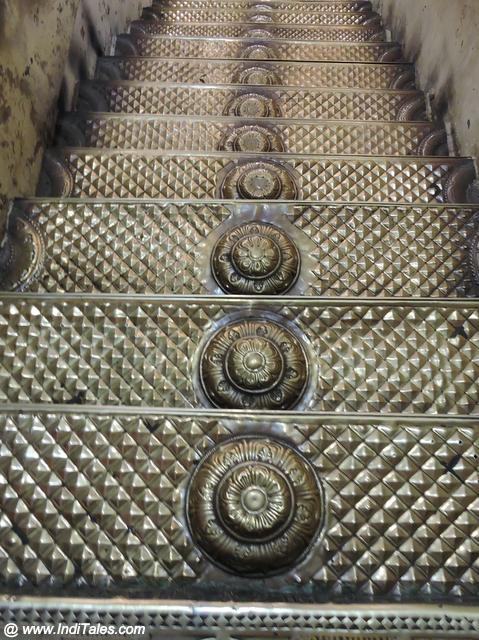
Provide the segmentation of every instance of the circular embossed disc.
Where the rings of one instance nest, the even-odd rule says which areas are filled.
[[[253,94],[249,94],[238,99],[234,108],[235,115],[246,117],[267,117],[269,114],[269,110],[268,99],[262,96]]]
[[[261,60],[274,59],[275,57],[274,51],[271,48],[264,45],[253,45],[246,48],[242,53],[242,58],[247,59],[254,59]]]
[[[241,224],[222,235],[213,249],[211,263],[213,275],[223,290],[229,293],[277,295],[286,293],[294,284],[298,276],[300,268],[300,255],[295,245],[286,233],[276,226],[267,223],[255,222]]]
[[[225,175],[220,188],[221,197],[230,198],[257,199],[297,199],[298,192],[290,171],[282,164],[270,161],[255,161],[233,166]]]
[[[272,117],[280,116],[281,113],[275,101],[271,98],[258,93],[249,93],[238,96],[231,100],[225,109],[224,115],[232,115],[251,118]]]
[[[22,291],[28,288],[39,276],[43,268],[45,256],[45,249],[42,235],[35,223],[22,217],[17,217],[9,234],[9,260],[4,273],[0,274],[0,289],[15,291]]]
[[[217,331],[210,339],[204,348],[200,361],[200,379],[204,392],[213,405],[222,408],[287,409],[293,407],[301,398],[308,380],[308,364],[305,352],[299,340],[290,330],[276,322],[260,319],[248,319],[229,323]]]
[[[194,539],[211,560],[227,570],[244,575],[259,576],[280,572],[295,564],[305,553],[317,535],[322,521],[323,506],[322,495],[315,472],[307,461],[291,447],[275,439],[257,436],[250,436],[235,439],[222,443],[208,453],[198,466],[191,480],[187,497],[187,513],[189,526]]]
[[[250,124],[235,127],[228,131],[220,143],[218,148],[221,150],[258,153],[274,151],[279,152],[284,151],[284,146],[280,137],[275,129],[260,125],[248,125]]]
[[[261,67],[250,67],[240,72],[238,79],[239,83],[243,84],[258,85],[271,85],[279,83],[276,74],[270,69],[266,67]]]
[[[234,150],[246,152],[265,152],[270,151],[271,147],[269,136],[263,131],[256,129],[247,129],[238,133],[233,143]]]
[[[275,172],[273,167],[258,165],[260,166],[253,166],[247,169],[240,175],[237,185],[239,194],[244,198],[249,199],[274,199],[278,198],[281,192],[281,180],[277,172]]]

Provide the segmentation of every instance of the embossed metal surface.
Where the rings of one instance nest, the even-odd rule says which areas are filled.
[[[221,117],[217,119],[203,117],[199,119],[143,116],[101,115],[79,114],[64,121],[64,136],[68,142],[68,126],[74,126],[70,138],[75,143],[81,130],[81,142],[88,147],[127,149],[148,149],[190,151],[213,151],[217,150],[255,152],[284,151],[288,153],[370,155],[406,155],[418,152],[419,144],[438,126],[431,123],[338,123],[332,122],[316,123],[312,121],[278,123],[273,119],[263,119],[259,125],[253,120]],[[262,140],[253,140],[255,131]],[[248,94],[250,101],[254,94]]]
[[[275,8],[266,11],[253,7],[249,9],[237,8],[233,4],[227,10],[211,8],[207,9],[185,8],[174,8],[163,11],[159,5],[154,5],[153,11],[162,25],[174,23],[181,24],[206,22],[211,23],[215,22],[228,24],[240,22],[258,24],[275,24],[286,25],[297,24],[301,25],[340,26],[353,26],[366,24],[374,18],[376,14],[365,12],[342,12],[338,13],[295,10],[282,11]]]
[[[153,589],[156,594],[171,590],[168,577],[198,593],[212,567],[192,541],[184,521],[186,488],[192,467],[216,444],[245,432],[265,435],[264,419],[210,414],[202,416],[145,414],[50,408],[46,411],[19,415],[4,410],[0,416],[3,527],[3,554],[11,560],[1,564],[1,579],[11,589],[23,585],[24,590],[61,588],[65,583],[72,595],[90,585],[109,587],[112,593]],[[312,584],[323,599],[351,597],[369,601],[388,596],[425,601],[448,597],[450,602],[477,598],[477,553],[470,535],[477,529],[478,471],[479,444],[474,420],[376,418],[282,415],[281,439],[293,446],[312,464],[323,486],[329,516],[324,525],[324,541],[320,549],[312,550],[303,566],[308,568],[301,581],[285,578],[306,601],[310,600]],[[219,570],[214,578],[229,592],[250,597],[261,589],[262,599],[277,599],[281,583],[271,581],[258,587],[250,580],[241,583]],[[396,617],[389,624],[398,631],[415,629],[414,606],[406,604],[407,619],[401,620],[401,605],[389,606]],[[257,631],[267,622],[260,616],[253,619],[248,615],[222,622]],[[327,607],[322,629],[341,629],[341,615],[327,622]],[[298,624],[298,617],[283,618],[285,633]],[[187,626],[187,618],[163,623],[179,630]],[[301,623],[304,630],[319,621],[311,612]],[[18,533],[23,531],[37,531],[24,543]],[[436,628],[424,626],[422,630],[441,631],[440,610]],[[350,628],[357,628],[350,606]],[[169,603],[168,614],[174,618],[174,603]],[[383,605],[380,618],[384,621],[388,607]],[[214,615],[207,626],[211,631],[215,624]],[[462,632],[478,629],[464,624]],[[14,613],[20,602],[8,604]],[[147,603],[140,603],[143,615],[147,610]],[[57,599],[54,611],[62,608]]]
[[[191,407],[201,407],[196,391],[194,363],[200,355],[202,341],[231,313],[262,314],[268,311],[280,322],[290,322],[308,343],[309,361],[317,370],[310,375],[311,393],[307,408],[328,411],[439,413],[469,414],[478,411],[477,379],[479,372],[479,303],[471,301],[388,300],[384,301],[362,300],[293,298],[280,305],[278,299],[263,297],[259,300],[232,298],[107,298],[106,293],[95,297],[41,297],[23,293],[23,299],[6,294],[1,297],[1,334],[4,341],[0,374],[0,399],[4,402],[18,402],[20,407],[30,402],[79,402],[132,405]]]
[[[259,61],[255,62],[237,62],[217,60],[167,59],[132,57],[121,58],[112,57],[99,59],[97,77],[108,79],[139,80],[149,82],[204,83],[221,84],[226,83],[279,85],[290,86],[313,86],[325,88],[360,88],[381,89],[394,88],[395,82],[406,74],[414,80],[410,64],[374,64],[278,62]],[[246,74],[258,69],[264,70],[264,75],[269,74],[268,79],[254,82],[252,78],[247,83]],[[259,79],[260,74],[253,76]]]
[[[117,56],[99,59],[96,80],[82,84],[78,111],[58,128],[58,148],[47,152],[39,194],[71,196],[75,199],[34,199],[13,205],[11,219],[33,259],[13,285],[38,292],[0,295],[0,583],[9,596],[0,605],[0,622],[74,622],[145,624],[147,634],[169,640],[263,638],[362,640],[477,639],[479,612],[450,604],[479,604],[479,437],[479,310],[478,207],[442,205],[473,200],[474,165],[469,159],[448,157],[447,137],[421,92],[414,91],[413,73],[366,1],[168,0],[155,3],[116,42]],[[86,596],[122,599],[86,602]],[[187,598],[182,604],[157,598]],[[287,601],[303,605],[257,604]],[[49,637],[68,633],[54,628]]]
[[[419,605],[384,606],[378,610],[369,606],[336,604],[333,609],[319,605],[260,604],[253,602],[226,604],[163,600],[148,603],[129,600],[105,602],[86,598],[81,602],[60,598],[19,598],[14,601],[1,605],[1,614],[5,623],[14,622],[19,625],[63,624],[71,626],[89,620],[108,626],[113,620],[116,626],[142,625],[145,633],[170,640],[173,633],[175,640],[205,639],[211,637],[211,633],[221,633],[225,640],[236,640],[240,638],[250,638],[252,633],[261,635],[266,640],[294,637],[311,640],[312,634],[319,640],[330,640],[332,633],[335,640],[394,640],[406,638],[443,640],[447,638],[475,640],[479,626],[479,615],[470,607]],[[23,638],[32,636],[18,635]],[[273,628],[274,636],[270,635]]]
[[[173,154],[142,151],[117,152],[106,150],[86,150],[81,148],[64,152],[64,163],[73,182],[72,196],[86,197],[188,198],[196,199],[213,198],[219,193],[224,179],[221,172],[234,177],[235,167],[254,164],[259,159],[243,154],[211,154],[198,156],[177,153]],[[389,202],[422,203],[447,201],[448,184],[453,172],[463,166],[471,166],[466,159],[452,158],[367,157],[353,156],[289,156],[286,162],[281,155],[268,154],[268,162],[272,162],[294,176],[298,199],[368,202]],[[457,202],[467,202],[466,191],[455,196]]]
[[[323,519],[323,500],[314,469],[297,451],[281,440],[256,436],[246,436],[222,442],[201,460],[188,487],[187,509],[190,532],[198,545],[215,563],[237,574],[258,577],[284,572],[305,554],[317,534]]]
[[[211,252],[211,272],[221,289],[227,293],[279,295],[288,292],[297,280],[301,267],[300,251],[291,237],[276,225],[258,221],[254,222],[249,221],[223,232]]]
[[[172,115],[209,116],[232,115],[264,117],[269,116],[301,119],[390,121],[399,120],[402,105],[418,101],[424,105],[420,92],[384,90],[380,91],[355,89],[331,90],[296,88],[236,87],[142,83],[128,81],[83,83],[80,92],[80,103],[84,109],[122,113],[134,113]],[[265,96],[268,102],[278,105],[275,110],[237,112],[238,101],[246,94]],[[422,115],[408,118],[421,119]]]
[[[266,0],[266,3],[262,0],[230,0],[171,0],[159,2],[155,0],[153,6],[157,11],[157,7],[163,11],[182,9],[229,9],[233,7],[236,9],[250,9],[257,6],[261,11],[279,10],[284,11],[306,11],[338,13],[345,12],[355,12],[362,11],[370,13],[371,9],[371,4],[366,0]]]
[[[242,409],[289,409],[297,405],[301,399],[307,385],[309,374],[308,360],[300,337],[295,335],[287,324],[282,322],[280,318],[266,320],[259,313],[257,317],[236,319],[225,317],[225,324],[210,336],[200,355],[198,366],[202,389],[211,405],[221,408]]]
[[[184,37],[249,38],[258,39],[258,34],[260,38],[298,40],[309,40],[335,42],[353,42],[384,41],[384,31],[376,26],[293,26],[267,25],[263,25],[260,36],[257,32],[261,24],[255,25],[251,23],[221,24],[195,23],[183,24],[164,24],[160,21],[145,21],[132,22],[132,29],[137,29],[145,33]]]
[[[299,203],[278,210],[278,205],[257,204],[253,208],[237,203],[172,203],[84,202],[38,201],[24,202],[20,210],[37,220],[45,236],[47,257],[41,279],[34,287],[46,291],[84,291],[197,294],[209,293],[204,281],[206,268],[202,261],[207,246],[212,251],[219,230],[230,231],[241,220],[264,220],[279,225],[285,217],[290,224],[280,227],[294,240],[303,259],[307,252],[314,260],[312,268],[300,272],[300,279],[307,283],[304,292],[308,295],[365,295],[462,296],[470,294],[471,276],[467,259],[468,246],[474,234],[474,219],[478,208],[445,206],[363,205],[319,205]],[[299,230],[306,235],[299,239],[293,230]],[[304,237],[313,243],[312,249],[305,245]]]
[[[265,42],[260,40],[257,44],[247,41],[243,38],[219,39],[212,40],[196,38],[184,38],[160,36],[142,37],[134,33],[127,41],[135,46],[137,55],[156,56],[164,58],[173,57],[183,57],[222,59],[240,59],[257,58],[285,60],[308,61],[380,62],[383,57],[393,60],[399,60],[401,56],[395,45],[391,43],[361,43],[357,44],[349,43],[320,43],[316,42],[269,40]],[[129,55],[123,41],[117,41],[117,53],[124,55]]]

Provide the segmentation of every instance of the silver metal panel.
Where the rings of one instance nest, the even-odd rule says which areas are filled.
[[[284,152],[293,154],[354,155],[405,155],[417,153],[420,142],[437,127],[431,123],[323,123],[287,121],[277,123],[275,119],[263,118],[260,125],[256,119],[220,118],[182,118],[142,116],[121,116],[106,114],[96,116],[80,113],[64,121],[64,128],[75,126],[71,136],[78,137],[76,131],[80,130],[82,145],[89,147],[120,149],[144,149],[194,151],[230,150],[227,142],[239,128],[264,131],[272,139],[281,141]],[[271,149],[276,150],[273,141]]]
[[[289,322],[303,335],[312,365],[310,397],[305,398],[309,409],[329,411],[390,412],[471,414],[479,411],[477,384],[479,372],[479,303],[471,301],[387,300],[282,298],[283,304],[274,298],[263,297],[257,303],[242,297],[180,298],[116,297],[106,295],[81,297],[23,294],[23,298],[6,294],[1,297],[0,335],[3,340],[0,376],[0,400],[24,405],[30,402],[69,402],[180,407],[200,407],[195,364],[203,341],[226,316],[244,311],[246,315],[273,313],[280,323]]]
[[[184,522],[186,485],[192,468],[213,444],[239,433],[269,433],[261,418],[207,415],[193,416],[132,413],[63,411],[50,407],[42,412],[0,413],[1,459],[0,463],[3,557],[0,580],[25,592],[44,585],[56,590],[65,585],[72,595],[89,586],[108,587],[111,596],[139,590],[158,595],[172,589],[170,580],[198,595],[208,594],[204,579],[214,579],[217,588],[240,597],[255,594],[261,587],[214,569],[194,545]],[[361,601],[435,600],[448,596],[451,601],[477,599],[479,576],[475,543],[469,536],[477,529],[479,439],[473,422],[449,421],[443,418],[425,420],[342,417],[282,417],[276,430],[286,442],[296,447],[313,465],[324,487],[328,516],[320,546],[312,550],[299,573],[306,570],[303,579],[295,580],[291,573],[262,582],[262,598],[272,599],[293,584],[297,596],[314,588],[324,602],[330,598]]]
[[[381,41],[385,39],[384,32],[376,26],[345,26],[341,27],[327,26],[287,26],[271,25],[267,27],[271,39],[286,39],[351,42]],[[141,30],[147,33],[184,37],[222,37],[258,38],[250,32],[257,27],[249,23],[223,24],[192,23],[186,24],[164,24],[159,21],[136,21],[132,23],[132,28]]]
[[[185,8],[179,8],[164,10],[158,5],[154,5],[154,11],[162,24],[175,23],[188,23],[215,22],[229,24],[239,22],[257,24],[264,26],[271,24],[288,25],[296,24],[300,25],[341,26],[356,26],[366,24],[378,15],[366,12],[345,12],[335,13],[331,12],[299,11],[292,10],[284,11],[275,9],[263,11],[253,8],[249,10],[237,8],[233,5],[227,10],[212,7],[207,9]]]
[[[261,156],[246,156],[242,154],[212,154],[196,156],[188,154],[159,154],[152,152],[114,152],[107,150],[74,149],[65,151],[63,155],[68,172],[72,175],[72,192],[62,194],[76,197],[139,198],[186,198],[199,199],[216,197],[223,182],[223,174],[232,173],[241,161],[262,161]],[[271,161],[277,158],[277,167],[291,173],[298,189],[298,199],[361,202],[389,202],[412,203],[444,202],[445,191],[450,172],[464,164],[464,159],[447,158],[371,157],[353,156],[295,157],[290,155],[286,163],[278,154],[269,154],[267,160]]]
[[[327,90],[296,88],[275,88],[266,92],[264,88],[251,86],[243,88],[218,86],[186,85],[168,85],[140,83],[131,81],[101,83],[97,82],[84,83],[80,103],[90,110],[109,111],[120,113],[146,113],[164,115],[194,115],[199,116],[222,115],[233,100],[244,93],[260,93],[272,97],[279,106],[279,117],[302,119],[341,120],[373,120],[392,121],[397,120],[400,107],[407,101],[421,99],[422,93],[411,91],[381,91],[353,89],[335,90]]]
[[[142,635],[178,640],[211,638],[212,632],[227,640],[259,636],[267,640],[278,638],[291,638],[327,640],[390,640],[459,639],[476,640],[479,627],[479,614],[475,608],[446,605],[387,605],[372,607],[368,605],[325,605],[267,604],[248,601],[241,603],[206,603],[202,601],[173,601],[103,600],[84,599],[80,601],[58,598],[21,598],[2,604],[2,616],[5,623],[28,624],[53,624],[55,630],[59,623],[73,626],[82,623],[111,626],[115,629],[123,625],[131,629],[130,634],[139,632],[132,629],[136,624],[144,627]],[[18,636],[30,638],[31,633]]]
[[[206,83],[219,84],[230,83],[249,84],[241,81],[243,74],[250,73],[256,69],[264,70],[265,81],[262,85],[311,86],[327,88],[348,88],[383,89],[392,88],[401,76],[412,71],[409,64],[382,64],[271,62],[236,62],[216,60],[167,59],[134,57],[120,58],[111,57],[99,59],[97,74],[102,79],[118,79],[143,81],[147,82]]]
[[[254,2],[253,0],[171,0],[167,2],[159,2],[155,0],[153,7],[157,10],[166,11],[182,9],[186,10],[193,9],[222,9],[227,10],[232,8],[237,9],[250,9],[259,5],[259,11],[262,12],[270,10],[299,12],[298,11],[335,13],[350,12],[363,12],[370,13],[371,8],[370,4],[361,0],[345,0],[341,1],[327,0],[271,0]]]
[[[229,59],[245,59],[262,56],[266,59],[272,59],[298,61],[332,61],[357,62],[379,62],[382,56],[393,55],[399,60],[399,50],[396,55],[396,46],[391,43],[320,43],[316,42],[269,40],[265,42],[260,40],[261,52],[258,52],[255,44],[239,38],[209,40],[205,38],[184,38],[161,36],[142,36],[134,34],[128,40],[136,49],[137,55],[179,58],[190,57],[194,58]],[[117,52],[123,55],[127,54],[124,37],[117,46]]]
[[[39,222],[45,237],[47,256],[40,281],[34,285],[35,290],[43,291],[182,294],[222,293],[212,281],[208,261],[203,258],[212,249],[221,229],[228,229],[247,219],[266,220],[283,226],[294,238],[302,256],[303,295],[462,296],[472,293],[466,251],[473,233],[477,208],[420,206],[338,206],[299,204],[278,208],[277,204],[244,205],[229,203],[186,203],[70,202],[38,200],[22,202],[20,210],[27,216]]]

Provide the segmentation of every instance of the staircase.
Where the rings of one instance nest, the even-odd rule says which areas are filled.
[[[479,533],[479,441],[477,433],[479,357],[478,246],[474,161],[457,156],[450,132],[415,85],[414,67],[403,59],[400,45],[388,41],[379,17],[367,0],[167,0],[155,3],[116,41],[116,53],[99,60],[95,78],[79,86],[76,110],[58,122],[57,145],[46,153],[37,197],[13,203],[1,296],[0,444],[0,577],[6,597],[0,605],[4,623],[141,625],[159,638],[301,638],[372,639],[479,638]]]

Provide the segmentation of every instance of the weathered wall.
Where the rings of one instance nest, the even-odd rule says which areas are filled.
[[[375,7],[382,15],[384,23],[391,29],[394,39],[404,43],[404,48],[407,58],[416,62],[420,88],[431,92],[434,97],[434,106],[441,114],[447,110],[454,129],[460,153],[479,157],[479,0],[373,0]]]
[[[147,0],[0,0],[0,197],[26,196],[34,194],[44,145],[48,142],[56,115],[57,102],[60,94],[60,108],[70,109],[73,91],[77,78],[91,76],[95,66],[96,56],[104,51],[109,52],[112,36],[126,30],[128,22],[139,15],[143,6],[151,3]],[[2,235],[2,222],[0,218],[0,239]]]

